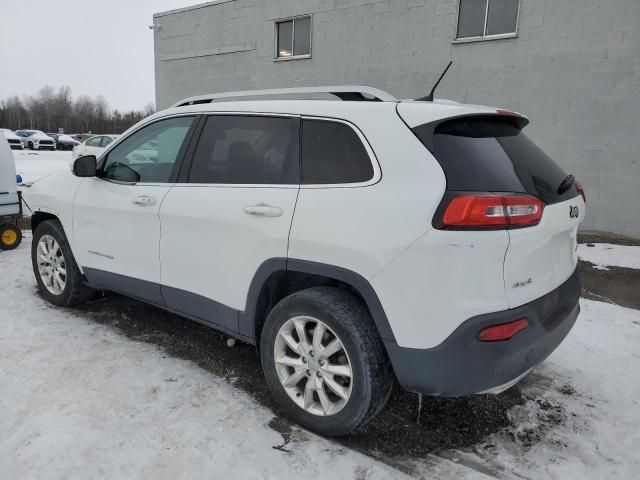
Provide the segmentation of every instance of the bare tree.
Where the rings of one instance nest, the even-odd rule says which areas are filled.
[[[68,86],[62,86],[56,91],[52,86],[45,86],[39,90],[37,94],[32,96],[25,96],[22,100],[17,96],[12,96],[0,102],[0,127],[16,130],[26,128],[43,130],[49,132],[61,130],[70,133],[121,133],[137,122],[155,112],[153,103],[147,104],[142,111],[131,111],[124,114],[116,110],[111,111],[108,101],[100,95],[93,99],[85,94],[74,99]]]

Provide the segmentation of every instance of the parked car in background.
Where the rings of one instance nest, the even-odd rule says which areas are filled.
[[[75,160],[73,172],[59,171],[34,184],[30,190],[33,270],[43,299],[65,308],[90,300],[98,290],[111,290],[154,304],[258,346],[266,381],[285,412],[302,426],[325,435],[345,435],[359,428],[382,410],[396,382],[405,390],[443,397],[498,393],[515,384],[559,346],[578,318],[580,289],[577,266],[577,230],[586,213],[584,189],[523,133],[530,120],[514,111],[435,100],[399,101],[386,92],[366,87],[336,86],[256,92],[237,92],[183,99],[171,108],[142,120],[98,158],[90,154]],[[232,97],[294,94],[327,92],[346,101],[303,100],[215,101]]]
[[[90,138],[96,135],[89,133],[85,133],[83,134],[72,134],[71,137],[72,137],[76,140],[81,143]]]
[[[22,150],[24,147],[21,137],[15,134],[12,130],[6,129],[0,129],[0,132],[7,140],[11,149],[17,149]]]
[[[48,135],[53,138],[56,142],[56,148],[59,150],[71,150],[77,146],[81,143],[73,138],[69,135],[64,134],[60,134],[48,133]]]
[[[81,143],[74,148],[72,154],[73,159],[86,155],[93,155],[97,157],[103,152],[105,148],[113,142],[119,135],[97,135],[90,138]]]
[[[17,136],[21,137],[24,146],[32,150],[56,150],[56,144],[55,140],[41,131],[37,130],[19,130],[15,132]]]

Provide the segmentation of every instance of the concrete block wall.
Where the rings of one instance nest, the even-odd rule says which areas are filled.
[[[366,84],[387,90],[400,98],[414,98],[426,94],[450,57],[455,63],[436,95],[464,102],[502,106],[527,113],[532,122],[526,132],[568,171],[584,183],[588,197],[588,214],[584,227],[640,237],[640,0],[521,0],[518,38],[468,43],[454,43],[458,0],[219,0],[200,6],[155,16],[156,95],[159,109],[181,98],[202,93],[246,89],[327,84]],[[274,62],[274,19],[312,13],[312,59]]]

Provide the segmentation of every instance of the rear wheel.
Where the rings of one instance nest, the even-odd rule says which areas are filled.
[[[76,263],[61,225],[57,220],[49,220],[39,224],[34,233],[32,244],[32,264],[35,276],[42,296],[48,301],[59,306],[69,307],[86,302],[94,296],[94,290],[85,285],[82,276]]]
[[[22,234],[20,229],[13,225],[10,224],[0,225],[0,250],[12,250],[18,247],[22,240]]]
[[[383,408],[389,396],[393,383],[391,370],[381,341],[366,307],[352,295],[336,288],[316,287],[296,293],[279,302],[270,313],[265,323],[261,338],[261,357],[265,376],[271,390],[287,414],[298,423],[311,430],[325,435],[336,436],[348,434],[365,424]]]

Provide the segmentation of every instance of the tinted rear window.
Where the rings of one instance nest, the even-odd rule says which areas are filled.
[[[447,180],[447,189],[453,191],[504,192],[529,193],[538,197],[548,204],[564,201],[579,194],[575,185],[562,194],[558,194],[558,188],[568,174],[524,134],[519,127],[507,120],[478,117],[466,117],[445,122],[435,128],[430,124],[414,128],[414,132],[426,147],[431,147],[432,152],[444,170]]]
[[[303,120],[302,151],[302,184],[342,184],[366,182],[373,178],[374,170],[369,156],[359,137],[352,128],[344,124],[335,122],[315,120]]]

